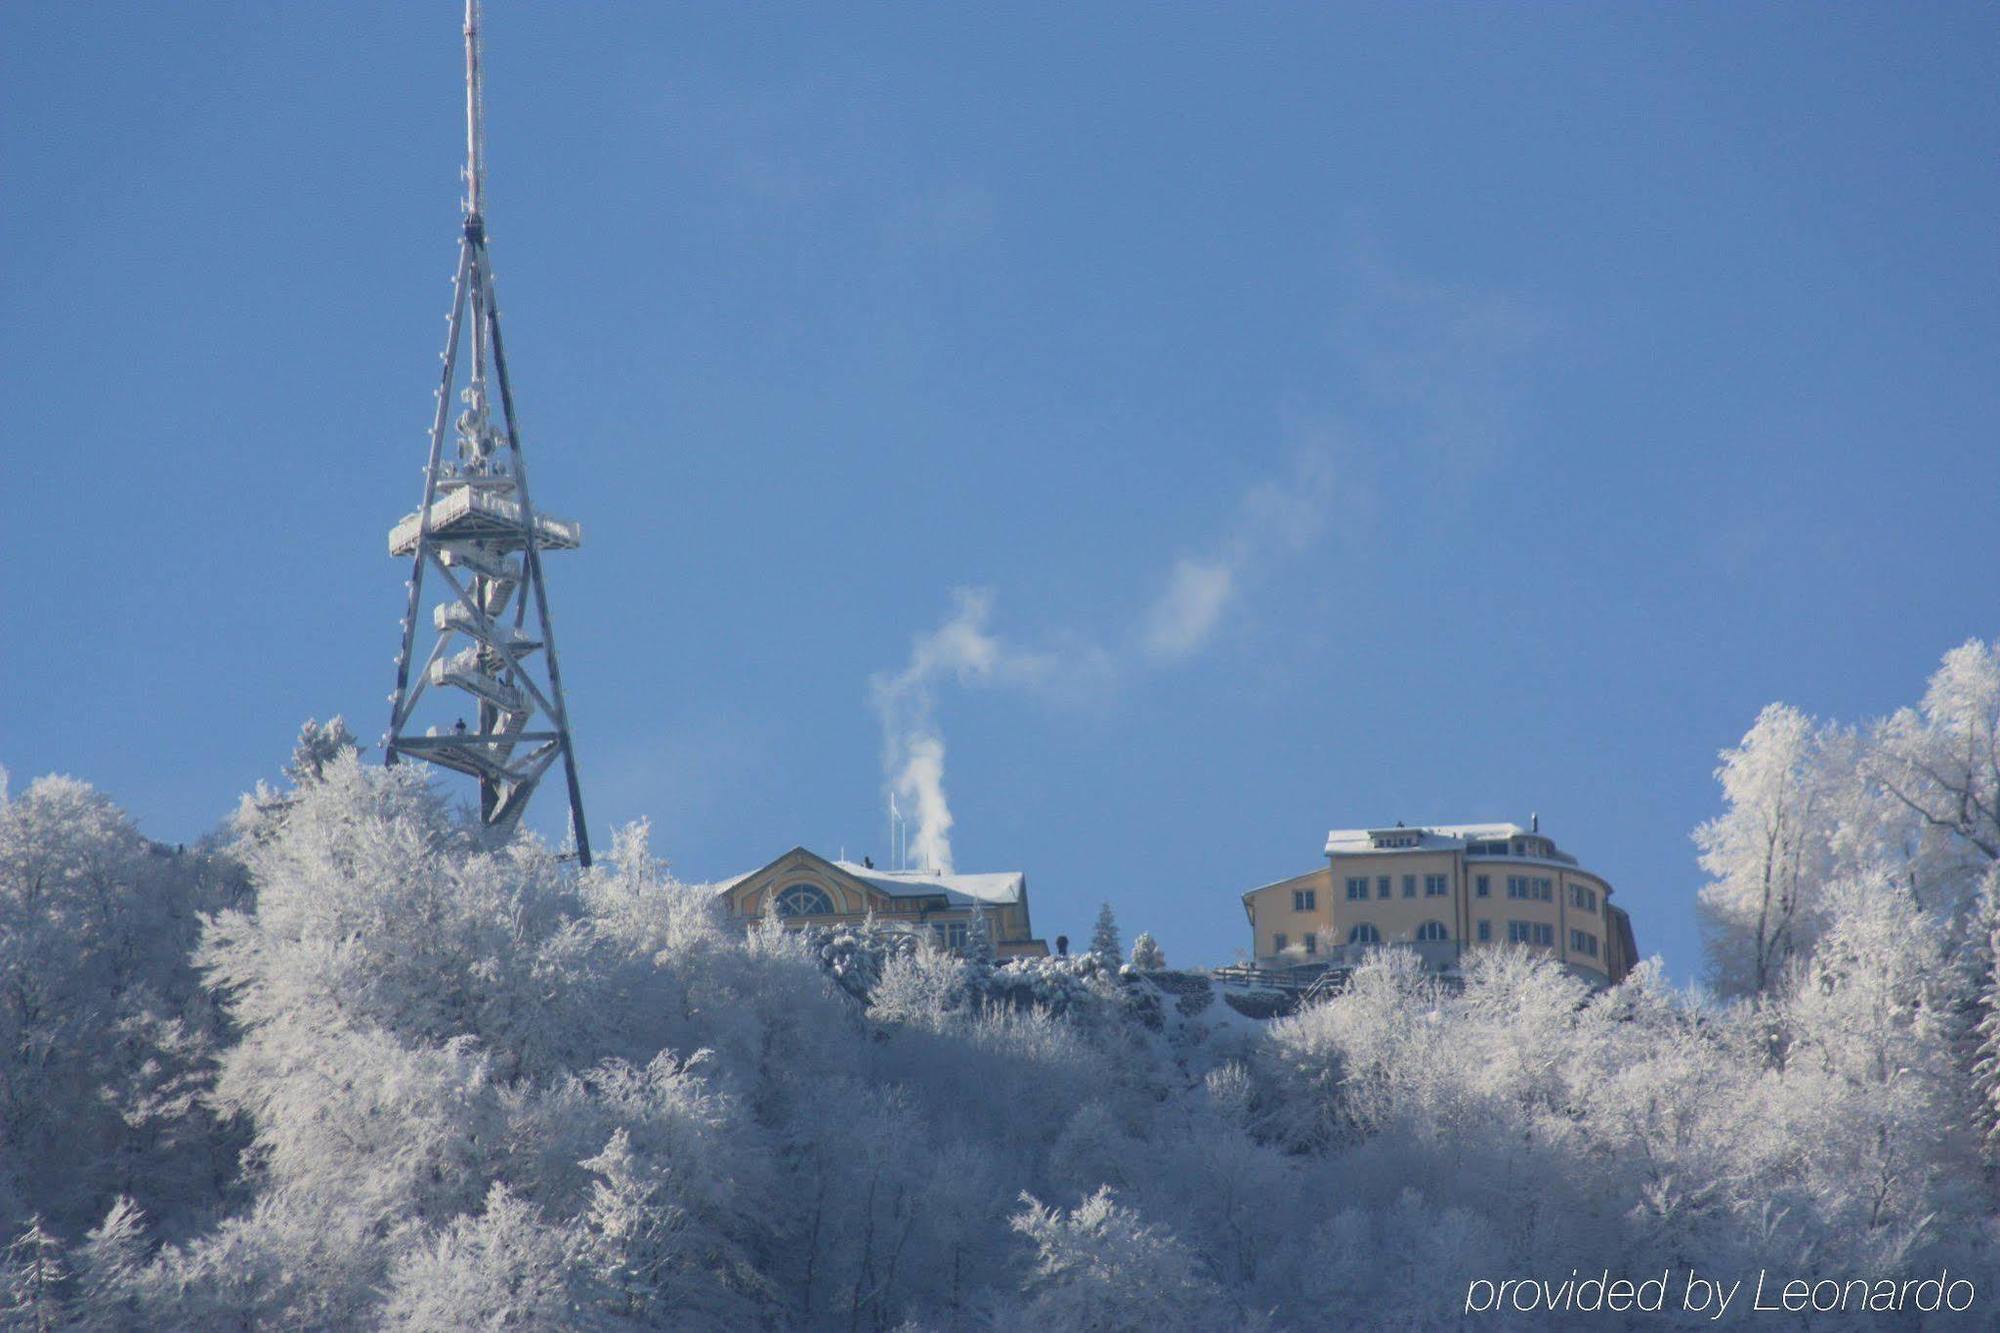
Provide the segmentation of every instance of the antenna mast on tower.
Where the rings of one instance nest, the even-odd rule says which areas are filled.
[[[578,861],[588,867],[591,855],[542,564],[543,552],[578,548],[580,525],[538,512],[532,504],[502,337],[484,224],[483,90],[476,0],[467,0],[465,11],[467,150],[465,214],[421,507],[391,529],[389,553],[412,560],[390,726],[384,744],[387,764],[407,755],[467,774],[478,781],[482,824],[504,839],[515,828],[539,780],[558,759],[563,763]],[[462,713],[448,730],[432,725],[418,734],[414,715],[429,686],[460,690],[478,723],[469,728]],[[441,579],[446,595],[431,609],[436,641],[412,679],[420,607],[426,575]],[[455,389],[463,407],[454,420],[450,411]]]

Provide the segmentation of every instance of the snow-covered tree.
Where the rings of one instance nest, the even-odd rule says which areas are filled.
[[[991,965],[995,959],[995,947],[991,928],[985,911],[975,911],[968,928],[967,941],[964,952],[969,960],[980,965]]]
[[[1968,950],[1971,959],[1967,984],[1975,999],[1972,1067],[1975,1123],[1988,1165],[2000,1164],[2000,965],[1995,964],[2000,958],[2000,865],[1988,871],[1982,886]]]
[[[1151,932],[1142,932],[1134,939],[1130,959],[1132,967],[1143,971],[1163,971],[1167,966],[1164,954]]]
[[[1487,1272],[1692,1265],[1722,1273],[1778,1264],[1802,1275],[1966,1273],[1994,1283],[1994,1205],[1978,1149],[2000,1118],[1999,870],[1980,848],[1982,650],[1953,654],[1921,709],[1851,731],[1773,708],[1722,761],[1725,811],[1700,832],[1718,971],[1737,998],[1671,989],[1654,963],[1600,992],[1530,949],[1474,950],[1448,986],[1407,950],[1382,950],[1306,1010],[1262,1024],[1221,1006],[1210,979],[1167,973],[1148,935],[1121,976],[1110,908],[1089,954],[987,961],[886,921],[807,931],[731,926],[707,889],[677,883],[636,825],[589,871],[566,865],[527,835],[497,847],[408,767],[363,766],[348,743],[304,744],[288,793],[249,803],[231,853],[169,854],[81,783],[49,778],[0,803],[0,1221],[9,1327],[700,1327],[1291,1328],[1342,1318],[1407,1329],[1450,1323],[1466,1279]]]
[[[1819,926],[1817,888],[1826,875],[1830,834],[1827,788],[1831,780],[1823,765],[1820,728],[1796,709],[1777,703],[1766,707],[1737,747],[1723,751],[1717,773],[1729,809],[1695,830],[1703,868],[1715,879],[1701,892],[1700,910],[1714,981],[1725,994],[1758,994],[1770,989],[1793,954],[1808,948]]]
[[[1920,706],[1899,711],[1876,728],[1866,771],[1894,803],[1909,811],[1925,829],[1944,835],[1963,848],[1970,864],[1978,870],[2000,858],[2000,641],[1990,645],[1973,639],[1948,653],[1932,677]]]
[[[1044,1204],[1025,1192],[1011,1226],[1034,1246],[1031,1298],[1014,1324],[1021,1328],[1132,1330],[1137,1333],[1216,1328],[1231,1323],[1221,1291],[1203,1273],[1200,1258],[1168,1231],[1145,1223],[1136,1211],[1119,1203],[1110,1187],[1102,1187],[1067,1212]]]
[[[62,1242],[45,1228],[41,1216],[31,1216],[25,1229],[10,1242],[5,1253],[4,1304],[5,1327],[47,1333],[67,1322],[66,1290],[68,1275]]]
[[[1826,1225],[1851,1246],[1879,1237],[1892,1248],[1923,1227],[1948,1199],[1954,1174],[1963,1179],[1971,1165],[1970,1090],[1957,1078],[1952,1059],[1958,973],[1949,966],[1944,922],[1916,910],[1907,888],[1884,876],[1833,886],[1833,923],[1781,1010],[1787,1038],[1784,1078],[1790,1094],[1778,1104],[1799,1118],[1775,1127],[1793,1144]]]
[[[1974,640],[1946,654],[1918,708],[1901,710],[1870,729],[1860,753],[1861,797],[1843,831],[1843,844],[1852,844],[1856,875],[1880,874],[1894,877],[1915,911],[1936,919],[1946,932],[1946,946],[1959,977],[1957,1062],[1978,1090],[1978,1126],[1989,1142],[2000,1142],[2000,1109],[1993,1100],[1995,1038],[1986,1017],[2000,960],[1991,882],[2000,869],[2000,646]]]
[[[1115,970],[1122,962],[1122,951],[1119,931],[1111,905],[1107,902],[1102,903],[1094,926],[1089,952],[1107,969]]]
[[[221,1026],[189,957],[204,913],[233,905],[245,891],[241,871],[225,858],[151,844],[109,799],[72,777],[43,777],[0,804],[0,1229],[18,1226],[34,1211],[58,1234],[75,1237],[102,1216],[117,1194],[130,1194],[174,1229],[192,1224],[215,1203],[232,1168],[237,1140],[205,1100]]]
[[[138,1280],[147,1258],[144,1215],[129,1198],[119,1197],[99,1225],[90,1231],[78,1255],[78,1295],[75,1309],[76,1323],[83,1329],[111,1331],[132,1327],[138,1322]]]
[[[341,717],[337,715],[323,725],[313,718],[303,724],[290,760],[285,769],[285,775],[297,788],[322,780],[327,767],[342,755],[357,752],[360,747]]]
[[[532,1205],[516,1197],[504,1184],[495,1183],[479,1215],[457,1217],[437,1235],[411,1249],[395,1263],[383,1320],[384,1327],[438,1333],[471,1328],[557,1330],[578,1326],[579,1267],[570,1265],[568,1240],[561,1229],[547,1224]]]

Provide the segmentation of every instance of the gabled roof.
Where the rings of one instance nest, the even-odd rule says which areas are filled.
[[[953,907],[1014,905],[1024,900],[1026,876],[1021,872],[969,874],[885,870],[843,860],[823,858],[802,847],[796,847],[763,867],[719,881],[709,887],[718,896],[726,894],[752,876],[761,873],[800,853],[887,896],[899,898],[944,896]]]

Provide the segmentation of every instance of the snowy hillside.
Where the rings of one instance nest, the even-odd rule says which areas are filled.
[[[1871,1326],[1950,1326],[1902,1287],[1949,1273],[1978,1291],[1963,1326],[1988,1327],[1994,1264],[1994,937],[2000,914],[1994,765],[2000,653],[1971,644],[1948,657],[1921,706],[1857,732],[1770,709],[1721,767],[1725,810],[1700,832],[1720,999],[1672,992],[1652,966],[1601,994],[1520,950],[1473,955],[1462,988],[1442,989],[1403,952],[1377,955],[1342,993],[1288,1017],[1252,1018],[1200,972],[1108,967],[1100,956],[993,964],[876,930],[733,933],[705,890],[677,882],[633,826],[602,864],[581,873],[532,840],[489,850],[412,768],[365,766],[336,731],[309,728],[283,792],[260,792],[210,847],[161,848],[82,782],[44,777],[0,804],[0,1199],[9,1327],[1076,1329],[1548,1326],[1550,1290],[1468,1317],[1500,1279],[1757,1277],[1885,1301]],[[1635,1323],[1704,1325],[1708,1314],[1671,1305]],[[1559,1310],[1555,1321],[1616,1327],[1626,1316]],[[1804,1323],[1843,1327],[1852,1304]]]

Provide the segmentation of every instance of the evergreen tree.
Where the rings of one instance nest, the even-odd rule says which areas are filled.
[[[991,964],[994,960],[995,952],[990,926],[984,911],[976,911],[969,928],[965,953],[967,958],[976,963]]]
[[[1135,938],[1132,948],[1130,961],[1133,967],[1141,971],[1160,971],[1165,969],[1167,965],[1164,954],[1157,942],[1150,932],[1142,932]]]
[[[135,1279],[145,1263],[145,1217],[129,1198],[119,1197],[98,1227],[91,1230],[79,1257],[79,1282],[81,1289],[77,1305],[78,1323],[88,1330],[129,1328],[137,1322],[134,1317]]]
[[[41,1216],[32,1216],[27,1227],[9,1246],[6,1254],[4,1322],[4,1327],[44,1333],[63,1325],[66,1316],[63,1287],[68,1275],[60,1240],[45,1229]]]
[[[1094,928],[1089,951],[1107,969],[1116,970],[1121,962],[1122,955],[1121,940],[1112,907],[1108,902],[1102,903]]]

